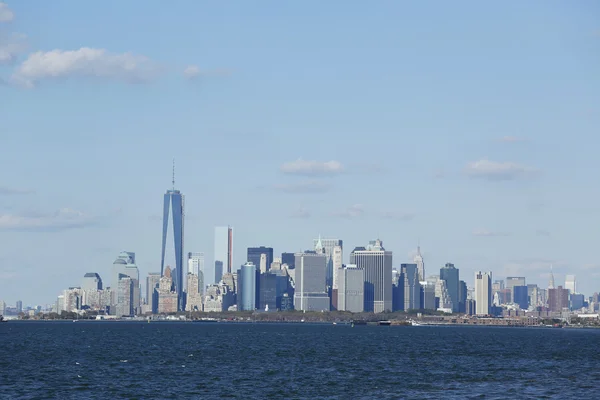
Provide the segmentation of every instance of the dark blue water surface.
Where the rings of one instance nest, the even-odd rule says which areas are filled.
[[[483,327],[393,327],[292,324],[79,322],[12,322],[0,324],[0,399],[92,399],[259,398],[329,399],[462,398],[600,398],[600,330],[538,329]]]

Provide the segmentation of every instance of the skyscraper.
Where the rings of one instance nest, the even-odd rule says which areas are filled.
[[[238,282],[239,286],[238,293],[238,305],[240,311],[254,311],[256,307],[256,265],[249,261],[242,265],[238,273]]]
[[[188,272],[197,275],[198,279],[198,284],[201,295],[205,294],[204,293],[205,287],[205,262],[204,253],[198,253],[188,252]]]
[[[548,289],[554,289],[555,287],[555,281],[553,273],[553,267],[551,264],[551,270],[550,274],[549,281]]]
[[[214,246],[214,264],[216,269],[217,262],[221,262],[221,272],[219,275],[216,270],[212,271],[210,278],[207,272],[206,282],[210,282],[217,283],[221,280],[224,273],[232,273],[233,263],[232,257],[233,253],[233,231],[231,226],[221,226],[215,227]],[[212,276],[213,272],[215,276]]]
[[[337,309],[341,311],[359,312],[363,312],[364,308],[364,271],[356,267],[356,265],[349,265],[338,271],[338,285],[337,292],[338,294]]]
[[[202,311],[202,298],[203,296],[200,292],[198,275],[188,272],[187,277],[186,300],[186,311],[190,312],[195,311]]]
[[[334,261],[333,257],[335,248],[339,246],[339,256],[341,257],[343,249],[343,241],[338,239],[324,239],[319,236],[319,238],[313,240],[313,245],[316,252],[322,251],[326,255],[327,267],[327,286],[333,287],[334,283],[333,277],[334,271]]]
[[[84,276],[82,284],[81,289],[85,291],[102,290],[102,280],[98,273],[86,273]]]
[[[323,253],[318,253],[314,251],[308,251],[301,253],[296,253],[295,258],[295,282],[294,309],[301,311],[330,311],[330,299],[326,290],[326,266],[327,268],[326,255]]]
[[[575,275],[566,275],[565,280],[565,284],[564,288],[570,291],[571,294],[577,293],[576,288],[576,282]]]
[[[420,282],[425,280],[425,272],[424,261],[422,255],[421,256],[420,246],[418,246],[417,249],[417,253],[414,258],[414,263],[417,264],[418,273],[419,277],[418,281]]]
[[[387,310],[392,310],[392,251],[385,251],[381,240],[377,240],[371,241],[367,247],[357,247],[350,253],[350,263],[365,271],[365,286],[364,297],[365,305],[364,310],[367,312],[383,312]]]
[[[459,280],[459,270],[451,263],[446,263],[445,266],[440,269],[440,279],[446,281],[446,286],[448,290],[449,295],[452,302],[452,312],[459,312]]]
[[[146,304],[151,305],[152,313],[154,314],[158,313],[158,291],[157,291],[161,277],[161,273],[155,272],[157,273],[149,273],[146,280]]]
[[[119,282],[122,276],[131,278],[132,282],[132,307],[134,313],[139,311],[141,296],[139,278],[139,270],[135,261],[135,253],[123,251],[119,255],[113,264],[112,279],[112,297],[113,295],[112,304],[115,307],[110,309],[117,311],[116,306],[118,305],[119,297]]]
[[[478,271],[475,275],[475,291],[476,313],[478,315],[489,315],[491,310],[491,286],[492,272],[484,272]]]
[[[401,264],[400,269],[399,285],[404,285],[403,294],[403,311],[414,310],[418,310],[422,308],[421,301],[421,286],[419,282],[418,268],[417,264]]]
[[[273,248],[269,247],[259,246],[261,247],[251,247],[247,248],[247,261],[252,262],[259,270],[261,263],[261,254],[265,254],[266,257],[265,262],[265,266],[270,266],[273,261]]]
[[[183,280],[184,274],[184,196],[179,190],[175,190],[174,165],[173,167],[173,185],[172,190],[168,190],[164,195],[163,218],[162,246],[161,269],[161,275],[164,275],[165,260],[167,241],[167,234],[169,230],[169,218],[171,215],[175,262],[175,274],[174,279],[175,290],[178,295],[177,311],[184,311],[184,298],[183,294],[184,290],[184,284]]]
[[[506,280],[506,289],[510,290],[511,298],[513,303],[518,303],[515,301],[515,297],[514,288],[516,286],[526,286],[526,278],[524,277],[507,277]]]

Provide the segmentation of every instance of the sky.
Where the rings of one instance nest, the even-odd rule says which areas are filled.
[[[88,2],[11,0],[0,4],[0,299],[12,306],[18,299],[28,305],[52,303],[64,288],[80,285],[85,272],[98,272],[109,286],[112,262],[122,250],[135,252],[142,276],[160,270],[163,192],[171,188],[173,158],[176,165],[176,187],[186,195],[185,251],[205,252],[207,265],[212,264],[215,226],[232,225],[234,230],[234,266],[244,263],[247,246],[271,246],[277,254],[308,249],[317,236],[343,239],[345,263],[352,249],[378,237],[393,254],[394,266],[410,261],[420,243],[428,276],[450,261],[460,270],[461,279],[473,286],[475,270],[492,271],[494,279],[525,275],[528,282],[547,287],[551,265],[559,285],[567,274],[576,274],[579,291],[589,295],[600,290],[600,263],[597,251],[600,222],[600,157],[600,3],[548,1],[486,3],[471,1],[439,2],[362,1],[290,2],[117,1]]]

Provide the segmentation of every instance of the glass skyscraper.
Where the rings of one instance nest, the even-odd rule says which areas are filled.
[[[175,263],[175,269],[176,273],[174,277],[175,286],[178,297],[178,311],[184,311],[183,280],[183,272],[188,269],[184,267],[184,197],[179,190],[171,189],[164,194],[163,223],[162,246],[161,271],[161,276],[164,275],[165,265],[165,254],[167,242],[167,234],[169,227],[170,216],[171,216],[174,245]]]

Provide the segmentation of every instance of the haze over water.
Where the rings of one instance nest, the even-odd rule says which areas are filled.
[[[298,324],[168,323],[80,322],[9,323],[0,325],[0,345],[4,354],[0,359],[1,398],[20,399],[48,398],[67,399],[128,398],[153,399],[178,398],[283,398],[304,399],[327,398],[413,398],[588,398],[595,389],[600,374],[598,370],[600,330],[502,328],[494,327],[386,327]]]

